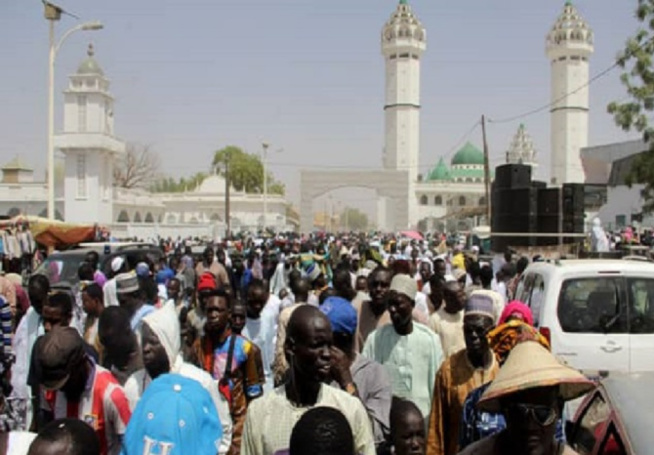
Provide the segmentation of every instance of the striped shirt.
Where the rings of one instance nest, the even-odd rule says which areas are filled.
[[[120,451],[122,443],[122,438],[131,415],[129,404],[122,388],[112,374],[104,368],[93,363],[92,370],[83,393],[78,402],[69,402],[62,391],[45,391],[41,406],[44,410],[53,413],[54,419],[65,418],[76,418],[89,424],[96,432],[100,441],[101,455],[117,455]]]

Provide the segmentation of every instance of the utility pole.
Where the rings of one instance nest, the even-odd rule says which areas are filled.
[[[267,222],[267,151],[270,144],[264,141],[262,144],[263,151],[262,155],[263,167],[263,231],[266,232]]]
[[[229,152],[226,154],[225,167],[225,214],[226,230],[225,235],[226,239],[229,239],[231,235],[230,209],[230,167],[231,155]]]
[[[487,219],[487,225],[491,226],[491,206],[490,189],[491,181],[490,176],[489,153],[486,131],[486,126],[485,115],[482,115],[481,119],[483,140],[484,165],[485,192]]]

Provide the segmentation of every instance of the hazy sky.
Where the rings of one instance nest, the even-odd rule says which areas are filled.
[[[271,142],[271,150],[283,148],[282,154],[270,153],[271,170],[286,183],[291,201],[299,200],[299,169],[304,166],[380,167],[383,143],[384,66],[380,50],[380,30],[396,6],[396,0],[111,0],[59,0],[61,6],[86,20],[97,19],[105,23],[104,31],[74,34],[63,47],[57,59],[56,86],[57,131],[63,114],[61,91],[66,87],[67,78],[84,58],[89,40],[95,44],[97,58],[111,82],[116,99],[116,133],[125,140],[151,145],[162,157],[164,172],[177,177],[208,169],[214,150],[233,143],[250,152],[259,152],[262,139]],[[451,157],[455,145],[484,112],[490,118],[509,117],[550,102],[549,63],[544,53],[546,34],[563,7],[564,0],[412,0],[413,9],[428,31],[428,48],[422,60],[421,172],[425,172],[443,156]],[[40,0],[0,0],[0,122],[2,134],[1,162],[22,154],[43,176],[46,148],[47,25]],[[628,35],[638,27],[633,13],[637,0],[578,0],[574,3],[595,31],[596,52],[591,60],[591,75],[611,65]],[[591,86],[590,145],[622,140],[629,137],[615,127],[605,108],[608,102],[625,97],[617,69]],[[524,122],[535,141],[541,165],[539,170],[549,174],[549,114],[545,112],[507,124],[488,125],[492,164],[498,165],[519,123]],[[336,194],[350,206],[369,206],[369,191],[349,191]],[[77,22],[68,16],[58,24],[58,35]],[[478,128],[469,139],[481,146],[481,132]]]

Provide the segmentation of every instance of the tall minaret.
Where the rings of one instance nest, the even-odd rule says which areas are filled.
[[[113,170],[116,157],[125,153],[125,144],[114,136],[114,99],[109,90],[109,82],[94,57],[93,45],[89,45],[87,58],[80,64],[76,73],[70,76],[68,89],[64,93],[64,109],[63,132],[55,137],[55,144],[65,156],[65,181],[64,185],[65,213],[64,217],[67,222],[90,224],[109,224],[113,222]]]
[[[399,4],[389,20],[384,26],[382,32],[382,52],[386,61],[385,118],[385,145],[383,161],[385,169],[394,170],[408,170],[411,185],[417,181],[419,160],[420,113],[420,59],[426,48],[426,31],[412,11],[406,0],[400,0]]]
[[[587,85],[589,81],[589,59],[594,51],[593,33],[571,2],[567,1],[562,12],[546,38],[546,54],[551,62],[551,98],[553,104],[551,110],[551,178],[553,184],[558,185],[565,183],[584,183],[585,177],[580,156],[580,150],[588,145],[589,91]]]

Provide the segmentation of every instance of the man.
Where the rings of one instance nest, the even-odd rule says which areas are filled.
[[[395,398],[392,405],[390,417],[391,427],[391,436],[390,440],[394,449],[393,455],[425,455],[426,445],[426,439],[425,420],[419,408],[412,401]]]
[[[312,408],[302,415],[293,429],[290,440],[289,455],[355,455],[353,437],[351,428],[345,416],[336,409],[326,407]]]
[[[91,427],[82,421],[75,418],[66,418],[52,421],[41,430],[29,447],[28,455],[94,455],[100,453],[100,442],[96,434]],[[19,453],[11,451],[10,454]]]
[[[99,270],[99,254],[95,251],[91,251],[86,254],[84,262],[89,263],[93,270],[93,276],[92,280],[96,283],[102,288],[105,284],[107,280],[103,272]]]
[[[572,400],[594,389],[596,385],[574,369],[560,363],[545,347],[534,341],[524,341],[513,348],[506,362],[480,400],[478,407],[482,411],[496,413],[502,412],[506,418],[507,429],[483,439],[467,447],[459,455],[492,455],[498,453],[507,454],[574,455],[578,453],[555,440],[556,430],[564,402]]]
[[[89,356],[85,355],[83,339],[75,329],[59,327],[47,333],[39,343],[36,354],[39,371],[39,382],[46,389],[41,400],[41,406],[44,422],[63,417],[77,418],[87,423],[96,431],[101,443],[100,455],[112,455],[119,454],[125,429],[130,417],[129,404],[121,387],[111,373],[95,363]]]
[[[50,289],[49,279],[45,276],[36,274],[31,276],[28,285],[28,293],[31,305],[17,328],[13,341],[13,349],[15,357],[15,363],[12,368],[11,382],[12,390],[11,397],[19,399],[15,403],[25,410],[27,417],[26,428],[30,427],[33,409],[32,402],[32,395],[31,390],[27,384],[28,375],[33,348],[37,338],[45,333],[42,322],[41,315],[44,304],[47,300]]]
[[[179,278],[173,277],[167,281],[166,287],[168,300],[166,303],[172,305],[176,312],[179,318],[182,312],[188,311],[188,303],[184,297],[182,290],[182,286]]]
[[[328,319],[316,308],[309,305],[302,305],[295,310],[289,320],[285,351],[290,364],[289,379],[286,383],[252,403],[248,411],[245,424],[242,449],[243,455],[272,455],[288,449],[292,430],[298,418],[310,408],[324,406],[335,408],[344,413],[352,430],[356,454],[375,455],[375,448],[368,416],[360,400],[349,394],[323,383],[330,377],[332,334]]]
[[[438,258],[434,260],[434,274],[442,278],[444,278],[447,273],[447,265],[444,259],[442,258]]]
[[[465,292],[462,285],[452,276],[447,275],[444,291],[444,305],[430,316],[430,327],[440,338],[441,344],[445,358],[446,358],[457,352],[465,347],[465,343],[463,333],[463,319],[464,315],[463,311],[466,300]]]
[[[429,280],[433,274],[432,270],[433,266],[432,262],[428,258],[423,258],[420,262],[418,268],[418,273],[416,278],[418,281],[418,290],[429,296],[430,290]]]
[[[305,278],[298,278],[291,281],[291,284],[294,297],[294,303],[283,309],[280,315],[277,328],[277,334],[275,344],[275,348],[274,359],[272,367],[274,375],[274,382],[276,386],[281,384],[288,369],[288,365],[284,351],[284,345],[286,338],[286,331],[289,319],[294,311],[302,304],[307,304],[311,288],[309,281]]]
[[[126,262],[124,258],[118,255],[117,257],[113,258],[111,264],[111,275],[109,280],[107,280],[103,288],[105,306],[118,306],[119,304],[117,294],[116,276],[126,272]]]
[[[237,299],[232,305],[232,309],[230,321],[230,325],[232,332],[238,335],[241,335],[246,323],[247,315],[247,304]]]
[[[111,371],[120,384],[124,384],[130,375],[143,367],[140,348],[136,335],[131,328],[129,315],[125,309],[112,306],[104,310],[99,318],[98,327],[98,335],[102,348],[102,357],[101,362],[103,366]]]
[[[201,277],[205,272],[210,272],[214,277],[216,281],[216,287],[230,286],[229,277],[224,266],[215,260],[215,254],[212,247],[208,246],[203,253],[203,261],[197,264],[195,271],[197,277]]]
[[[378,448],[385,440],[389,433],[389,417],[392,395],[390,380],[386,371],[380,364],[360,355],[354,348],[354,344],[357,322],[357,312],[348,301],[339,297],[329,297],[319,309],[328,317],[332,329],[333,343],[331,350],[331,372],[332,384],[359,398],[367,411],[373,426],[373,435],[375,439],[375,444]]]
[[[147,389],[135,410],[126,431],[122,455],[149,455],[153,454],[166,455],[180,454],[199,455],[215,455],[221,446],[219,453],[223,453],[221,443],[223,438],[220,421],[209,393],[198,381],[176,374],[164,374],[157,377]]]
[[[218,383],[221,391],[230,403],[230,412],[234,426],[231,446],[229,451],[230,455],[239,455],[245,415],[249,405],[263,394],[263,387],[265,380],[260,350],[256,345],[242,336],[233,334],[229,326],[231,314],[231,298],[223,289],[210,290],[205,302],[207,319],[204,336],[197,340],[193,346],[197,357],[202,363],[202,368],[210,374]]]
[[[274,357],[274,344],[275,336],[277,331],[274,311],[267,306],[270,296],[268,288],[262,280],[253,279],[248,287],[246,295],[247,297],[246,304],[247,316],[245,326],[243,329],[242,335],[257,345],[262,354],[262,358],[265,378],[265,386],[264,391],[270,391],[273,387],[273,376],[271,367]]]
[[[180,354],[181,348],[181,340],[179,320],[173,308],[168,305],[144,317],[142,336],[142,355],[144,367],[132,374],[125,384],[125,393],[133,410],[153,380],[167,373],[173,373],[198,381],[210,395],[213,405],[220,419],[223,437],[220,442],[220,454],[226,454],[230,446],[231,440],[231,419],[227,402],[219,393],[218,386],[209,374],[193,365],[184,362]]]
[[[130,323],[132,330],[139,335],[142,320],[144,316],[154,311],[154,307],[150,304],[146,303],[146,299],[144,291],[141,287],[137,275],[133,272],[129,272],[116,276],[117,290],[117,294],[120,307],[125,309],[130,317]]]
[[[494,379],[499,368],[494,355],[488,344],[487,335],[495,324],[493,302],[487,295],[472,295],[466,303],[463,330],[465,341],[465,349],[459,351],[445,360],[438,373],[434,384],[433,399],[429,423],[427,455],[453,455],[457,453],[459,429],[464,402],[469,392]]]
[[[97,283],[93,283],[82,289],[82,297],[83,309],[86,315],[86,319],[84,325],[84,331],[83,336],[86,342],[91,346],[95,348],[97,352],[100,352],[101,346],[98,335],[98,325],[100,316],[104,310],[103,293],[103,289]]]
[[[393,277],[389,293],[389,311],[392,324],[379,328],[369,336],[363,350],[363,355],[380,363],[386,368],[391,378],[393,394],[412,401],[418,406],[425,417],[429,415],[431,406],[433,385],[436,374],[443,361],[443,352],[439,338],[428,327],[412,321],[412,312],[415,305],[415,298],[417,291],[416,281],[408,275],[398,274]]]
[[[206,322],[206,302],[208,295],[216,289],[216,283],[214,275],[209,272],[206,272],[200,276],[197,286],[197,297],[198,305],[190,311],[188,313],[188,323],[195,331],[199,336],[203,336]]]
[[[370,301],[359,301],[352,302],[358,314],[358,322],[356,342],[356,346],[359,351],[362,349],[369,335],[377,328],[389,324],[391,321],[390,316],[387,310],[387,297],[391,282],[391,271],[382,267],[378,267],[372,271],[368,277],[368,284]]]

